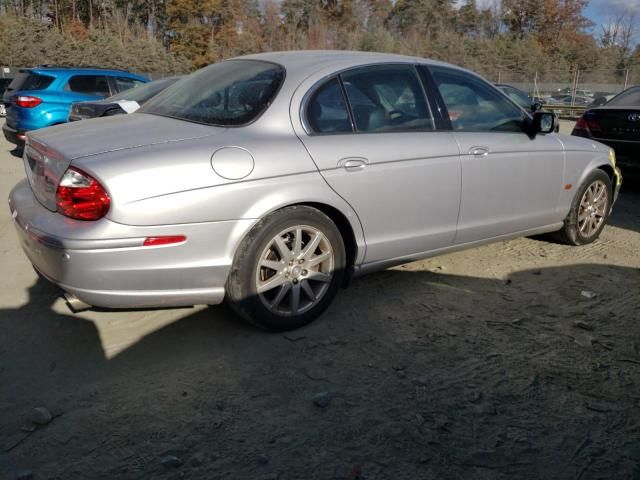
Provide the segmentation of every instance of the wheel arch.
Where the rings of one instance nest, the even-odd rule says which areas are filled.
[[[596,169],[599,169],[605,172],[609,178],[610,179],[612,188],[615,188],[615,181],[616,183],[614,168],[609,164],[604,164],[596,167]]]
[[[358,245],[353,227],[345,215],[341,211],[334,207],[324,203],[314,202],[301,202],[293,205],[308,206],[319,210],[330,218],[335,223],[339,230],[343,239],[345,248],[347,269],[354,266],[358,255]]]

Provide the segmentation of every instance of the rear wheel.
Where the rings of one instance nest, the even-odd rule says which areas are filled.
[[[606,173],[601,170],[593,170],[588,176],[579,189],[572,203],[571,209],[565,220],[563,229],[555,234],[556,238],[561,241],[573,245],[582,245],[590,243],[597,239],[605,226],[611,207],[612,192],[611,181]]]
[[[312,321],[326,309],[335,296],[343,278],[345,266],[345,252],[343,240],[337,227],[325,214],[313,208],[304,206],[295,206],[282,209],[260,221],[247,236],[238,249],[226,287],[227,298],[235,311],[255,325],[269,330],[280,331],[298,328]]]

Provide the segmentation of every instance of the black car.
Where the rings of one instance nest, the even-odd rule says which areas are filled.
[[[122,92],[102,100],[78,102],[72,104],[68,120],[73,121],[108,116],[132,113],[143,105],[148,100],[163,90],[175,83],[183,77],[176,76],[160,79]]]
[[[0,78],[0,117],[5,117],[6,115],[6,111],[4,103],[1,102],[2,97],[7,87],[8,87],[12,80],[11,78]]]
[[[510,98],[517,104],[530,113],[532,113],[537,110],[541,109],[541,104],[536,103],[528,94],[521,90],[511,85],[505,84],[494,84],[498,88]]]
[[[628,89],[619,94],[602,106],[588,109],[577,122],[573,130],[572,135],[590,138],[610,146],[615,150],[617,162],[624,174],[640,175],[640,85]]]

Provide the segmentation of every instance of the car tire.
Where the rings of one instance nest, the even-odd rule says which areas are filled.
[[[290,206],[274,212],[258,222],[243,240],[236,253],[226,285],[226,300],[234,311],[254,325],[270,331],[284,331],[299,328],[313,321],[330,305],[343,281],[346,264],[346,257],[344,243],[340,232],[332,220],[319,210],[306,206]]]
[[[596,169],[589,174],[578,190],[572,202],[570,210],[564,221],[564,225],[562,229],[554,234],[554,238],[560,242],[572,245],[583,245],[591,243],[597,239],[605,226],[611,209],[612,199],[612,190],[610,177],[602,170]]]

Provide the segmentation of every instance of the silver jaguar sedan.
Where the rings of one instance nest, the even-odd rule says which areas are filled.
[[[468,70],[422,58],[355,52],[309,51],[249,55],[208,66],[170,87],[132,115],[51,127],[29,133],[23,157],[27,178],[14,187],[9,202],[22,247],[39,273],[64,289],[72,306],[123,308],[216,304],[226,299],[246,320],[269,330],[286,330],[308,323],[326,309],[339,290],[354,275],[489,242],[552,231],[566,243],[580,245],[594,241],[602,231],[622,182],[612,149],[593,141],[554,133],[556,121],[552,113],[537,112],[531,116],[488,82]]]

